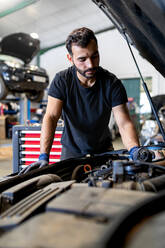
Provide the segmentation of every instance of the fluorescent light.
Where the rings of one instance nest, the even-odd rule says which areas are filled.
[[[39,39],[39,37],[37,33],[30,33],[30,36],[35,39]]]

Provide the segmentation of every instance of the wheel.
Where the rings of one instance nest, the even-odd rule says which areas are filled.
[[[39,92],[30,93],[26,93],[27,98],[31,101],[35,102],[39,102],[43,99],[44,93],[44,91],[37,91]]]
[[[0,100],[1,100],[5,99],[8,93],[8,91],[7,87],[6,87],[4,82],[2,78],[0,76]]]

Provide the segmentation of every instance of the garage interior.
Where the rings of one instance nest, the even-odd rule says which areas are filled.
[[[131,48],[140,69],[140,74],[132,58],[125,36],[120,31],[112,20],[101,10],[100,6],[113,5],[114,9],[109,8],[119,22],[121,21],[115,8],[134,8],[137,16],[151,27],[150,38],[157,23],[157,18],[154,26],[151,19],[146,15],[151,11],[153,17],[160,13],[160,20],[164,20],[163,1],[145,1],[144,12],[139,8],[143,5],[142,1],[111,0],[72,0],[68,1],[60,0],[2,0],[0,11],[0,248],[25,248],[29,247],[58,248],[66,247],[77,248],[87,247],[92,248],[118,247],[134,248],[145,247],[155,248],[164,246],[164,222],[165,156],[164,132],[165,128],[165,92],[164,75],[162,63],[159,71],[159,63],[154,67],[137,48],[129,32]],[[71,161],[72,175],[69,174],[66,168],[70,163],[66,161],[60,161],[61,150],[56,151],[49,160],[51,167],[33,170],[24,175],[19,175],[19,172],[33,162],[38,161],[40,133],[42,121],[47,105],[48,89],[56,73],[71,66],[66,57],[65,41],[68,34],[73,30],[80,27],[87,27],[93,30],[98,40],[100,57],[100,65],[115,74],[122,82],[126,90],[128,98],[127,106],[132,120],[137,130],[141,145],[152,151],[156,154],[152,161],[132,161],[122,142],[113,114],[109,122],[113,145],[115,151],[120,151],[119,156],[112,153],[112,159],[106,160],[106,155],[93,162],[86,163],[80,159]],[[31,47],[28,51],[26,44],[22,49],[22,56],[13,59],[11,55],[12,51],[5,53],[11,34],[19,43],[13,43],[12,47],[17,49],[23,42],[25,35]],[[56,130],[58,135],[54,138],[61,146],[60,141],[64,125],[63,120],[60,119]],[[19,87],[20,65],[27,73],[27,83]],[[34,200],[35,196],[41,191],[50,190],[52,195],[40,198],[43,205]],[[58,176],[52,184],[50,177],[42,180],[50,180],[49,184],[36,181],[40,177],[50,175]],[[156,117],[147,97],[143,83],[143,78],[155,107]],[[164,45],[160,38],[164,41],[163,31],[158,39],[161,45],[160,49],[164,50]],[[13,75],[7,70],[15,64]],[[111,174],[104,177],[105,171],[111,169]],[[83,167],[87,179],[80,175]],[[33,88],[28,86],[33,82],[39,83]],[[31,205],[29,198],[32,194],[34,197]],[[22,208],[30,208],[22,214]],[[57,162],[57,172],[53,167]],[[145,8],[151,4],[151,10]],[[10,86],[14,82],[18,87]],[[19,181],[18,185],[14,184],[15,180]],[[38,50],[34,51],[34,43]],[[86,164],[90,171],[85,170]],[[87,161],[94,159],[86,157]],[[149,54],[149,50],[142,46]],[[32,189],[27,190],[30,184]],[[128,15],[133,16],[128,10]],[[5,87],[2,81],[7,83]],[[10,186],[8,190],[7,182]],[[17,212],[16,207],[21,213]]]
[[[141,85],[141,80],[133,68],[134,64],[129,68],[125,68],[122,72],[123,65],[116,67],[117,64],[120,63],[120,56],[118,58],[119,61],[116,61],[116,54],[112,55],[112,61],[107,60],[107,55],[105,47],[110,44],[110,51],[116,50],[112,47],[116,44],[120,52],[127,50],[126,56],[123,52],[124,59],[128,57],[129,61],[124,64],[130,64],[130,55],[125,43],[119,35],[114,25],[94,3],[88,0],[83,2],[77,0],[73,0],[66,3],[63,1],[41,1],[43,0],[21,1],[16,0],[12,2],[4,1],[2,5],[2,9],[0,13],[1,22],[0,23],[0,33],[1,39],[4,37],[14,33],[26,32],[26,33],[38,36],[40,41],[40,49],[36,55],[32,60],[31,64],[45,68],[49,77],[49,83],[51,82],[56,72],[62,70],[70,65],[66,60],[65,39],[70,30],[83,26],[87,26],[93,30],[98,38],[102,56],[101,61],[103,66],[107,67],[119,76],[126,89],[129,101],[128,104],[131,116],[134,121],[136,127],[139,132],[143,122],[148,116],[151,110],[148,100]],[[37,102],[30,100],[24,92],[10,94],[10,91],[5,98],[0,101],[0,113],[1,149],[3,150],[3,146],[7,145],[11,151],[10,157],[12,161],[12,149],[10,149],[12,145],[12,129],[14,125],[41,124],[47,101],[47,89],[45,89],[43,98]],[[161,82],[161,75],[150,69],[145,69],[146,65],[143,60],[143,63],[139,60],[139,63],[148,86],[149,92],[153,95],[160,95],[159,90],[162,95],[162,86],[159,86],[157,76]],[[112,134],[115,149],[123,148],[123,144],[118,136],[115,123],[112,116],[110,123],[110,127]],[[159,101],[159,109],[163,104],[164,94]],[[135,49],[134,51],[138,59],[142,59]],[[115,60],[114,66],[111,62]],[[2,159],[4,153],[2,150]]]
[[[86,26],[94,30],[96,34],[102,33],[114,29],[114,26],[98,8],[90,1],[86,1],[82,2],[78,0],[74,1],[74,0],[66,2],[62,1],[40,1],[36,0],[20,1],[17,0],[12,2],[7,1],[3,1],[0,16],[1,20],[0,25],[0,35],[1,39],[4,37],[14,33],[25,32],[29,34],[37,34],[40,40],[40,50],[37,56],[32,60],[32,64],[40,65],[40,61],[43,55],[51,50],[56,51],[55,48],[64,47],[65,40],[67,35],[71,30],[82,26]],[[12,172],[12,159],[13,155],[12,142],[12,131],[13,125],[27,125],[28,121],[32,125],[40,122],[47,100],[47,91],[45,91],[45,95],[42,101],[38,102],[39,103],[29,101],[24,93],[8,94],[5,99],[0,101],[1,108],[0,139],[0,146],[1,172],[2,170],[1,176],[7,175],[7,174]],[[118,137],[117,147],[123,147],[120,140]],[[96,26],[96,22],[100,23]],[[50,83],[53,78],[50,78]],[[61,69],[63,69],[62,65]],[[54,71],[56,71],[55,67]]]

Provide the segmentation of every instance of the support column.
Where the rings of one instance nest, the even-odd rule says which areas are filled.
[[[20,107],[20,119],[19,121],[21,125],[25,125],[27,123],[28,117],[28,100],[25,94],[21,94],[19,103]]]

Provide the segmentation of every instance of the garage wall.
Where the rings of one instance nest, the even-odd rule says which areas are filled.
[[[55,75],[58,71],[66,69],[66,68],[71,65],[67,59],[67,55],[66,57],[67,52],[64,46],[53,49],[49,51],[43,55],[41,56],[40,63],[41,67],[46,68],[49,74],[50,80],[51,81],[54,77]]]
[[[100,56],[101,60],[100,61],[100,65],[109,70],[115,74],[120,78],[134,78],[139,77],[138,73],[133,60],[131,56],[125,40],[117,30],[113,30],[97,35],[99,46]],[[68,67],[71,64],[67,61],[66,54],[67,52],[64,46],[54,49],[49,51],[41,56],[41,66],[47,69],[50,77],[50,81],[54,78],[55,73]],[[152,96],[159,94],[165,94],[165,79],[156,71],[154,67],[141,57],[136,49],[132,48],[140,68],[142,73],[143,77],[150,76],[152,77],[153,86],[152,91]]]

